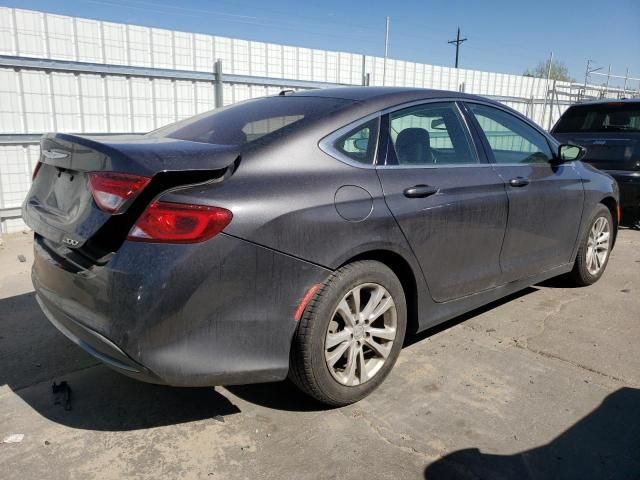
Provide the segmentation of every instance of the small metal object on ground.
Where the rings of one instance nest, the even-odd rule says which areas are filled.
[[[54,404],[57,405],[64,404],[64,410],[69,411],[71,410],[71,389],[66,381],[63,381],[58,384],[55,381],[52,386],[52,392],[54,396]]]

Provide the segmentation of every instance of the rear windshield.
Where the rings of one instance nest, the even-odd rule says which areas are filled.
[[[321,97],[276,96],[251,100],[201,114],[161,128],[147,134],[148,137],[159,138],[165,137],[196,142],[229,145],[243,145],[260,140],[266,140],[272,136],[281,135],[339,110],[354,102],[350,100]]]
[[[598,132],[625,132],[629,131],[640,132],[640,103],[608,103],[604,104],[600,104],[576,106],[569,108],[562,116],[554,130],[555,133]]]

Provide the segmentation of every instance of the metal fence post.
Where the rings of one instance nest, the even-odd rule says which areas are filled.
[[[214,84],[215,108],[221,108],[223,105],[223,81],[222,60],[218,59],[214,64],[215,79]]]

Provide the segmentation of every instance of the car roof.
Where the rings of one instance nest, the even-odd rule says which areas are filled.
[[[398,104],[415,100],[422,100],[442,98],[478,99],[482,98],[477,96],[454,91],[406,87],[369,87],[356,86],[352,87],[325,88],[300,91],[291,94],[291,96],[339,98],[356,101],[364,101],[377,100],[390,105]]]
[[[640,103],[640,98],[635,98],[613,99],[604,99],[592,100],[579,103],[573,105],[570,107],[585,106],[593,105],[596,106],[598,105],[615,104],[625,103],[624,104],[630,103],[628,104]]]

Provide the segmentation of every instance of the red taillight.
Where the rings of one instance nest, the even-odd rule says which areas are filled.
[[[42,162],[38,162],[36,165],[32,174],[32,181],[35,180],[36,177],[42,165]]]
[[[89,182],[94,200],[100,209],[109,213],[115,213],[129,200],[135,197],[150,181],[149,177],[135,175],[115,172],[92,172],[88,174]]]
[[[185,204],[157,201],[148,206],[129,233],[127,240],[147,242],[190,243],[205,241],[219,233],[231,222],[233,214],[229,211],[223,208],[200,205]]]

